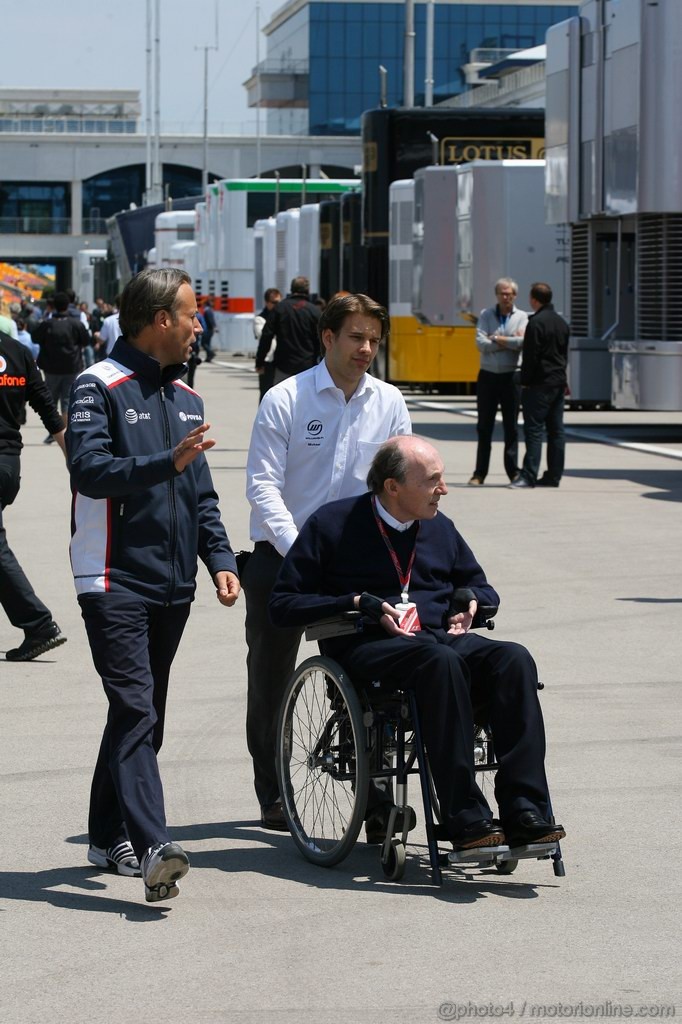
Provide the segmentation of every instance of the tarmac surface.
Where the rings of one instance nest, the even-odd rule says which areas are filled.
[[[667,1018],[682,1012],[679,964],[680,765],[682,416],[571,412],[566,475],[559,490],[509,491],[503,471],[501,441],[496,437],[490,477],[480,489],[465,486],[474,466],[475,424],[472,399],[433,399],[423,395],[408,398],[415,430],[438,446],[445,460],[449,490],[441,506],[459,525],[503,599],[494,636],[527,643],[539,664],[548,737],[548,769],[555,811],[569,833],[562,845],[567,877],[555,878],[548,862],[526,861],[510,876],[468,868],[447,873],[441,890],[431,886],[423,829],[412,832],[404,881],[385,881],[376,849],[360,841],[348,859],[330,871],[306,863],[288,836],[260,829],[245,738],[244,603],[222,609],[205,570],[171,680],[166,738],[160,759],[172,834],[190,853],[192,867],[175,901],[146,905],[141,881],[103,873],[87,864],[86,816],[90,781],[107,705],[92,665],[68,567],[69,483],[58,448],[43,445],[44,429],[32,411],[25,432],[22,491],[4,517],[10,543],[31,580],[68,637],[68,644],[28,664],[9,665],[1,657],[22,639],[0,615],[0,850],[0,1024],[156,1021],[341,1024],[483,1019],[618,1017]],[[254,374],[234,363],[199,367],[196,380],[218,445],[208,456],[233,547],[248,547],[248,508],[244,495],[245,461],[258,390]],[[587,430],[657,446],[657,426],[664,454],[591,441]],[[410,798],[423,821],[416,782]]]

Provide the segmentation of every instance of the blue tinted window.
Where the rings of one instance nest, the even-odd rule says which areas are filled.
[[[361,111],[378,105],[379,87],[378,65],[382,64],[388,69],[388,97],[390,105],[402,101],[403,85],[404,7],[402,0],[390,3],[344,3],[336,1],[326,4],[313,2],[308,6],[310,59],[309,121],[311,130],[331,134],[357,131]],[[435,4],[434,91],[439,100],[465,89],[461,66],[468,61],[471,49],[483,47],[521,48],[542,44],[548,27],[578,13],[578,4],[555,7],[518,4],[510,0],[487,4],[472,2]],[[426,5],[418,2],[415,9],[416,45],[415,90],[419,97],[423,93]],[[287,33],[293,26],[291,21],[275,32],[269,41],[270,48],[286,47]]]

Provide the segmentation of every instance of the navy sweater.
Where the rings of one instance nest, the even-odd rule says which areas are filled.
[[[395,567],[375,521],[369,493],[361,496],[326,504],[308,519],[283,562],[269,605],[271,619],[276,626],[300,626],[352,609],[354,595],[366,591],[395,604],[400,601],[400,585]],[[499,597],[488,583],[481,567],[450,519],[439,512],[434,519],[422,521],[404,533],[385,527],[403,568],[407,567],[416,533],[416,553],[409,589],[410,600],[416,602],[422,628],[446,629],[454,591],[460,587],[472,588],[480,604],[499,605]]]

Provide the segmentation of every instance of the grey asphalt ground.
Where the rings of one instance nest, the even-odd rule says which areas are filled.
[[[412,833],[405,879],[395,885],[383,879],[376,849],[359,843],[345,863],[326,871],[305,863],[287,836],[260,830],[244,734],[245,688],[244,601],[230,611],[219,606],[205,571],[174,671],[161,764],[172,834],[190,853],[192,867],[176,900],[148,906],[141,881],[101,873],[87,864],[86,815],[90,778],[105,717],[105,701],[94,673],[69,573],[69,487],[58,449],[42,445],[43,427],[31,412],[25,432],[22,491],[5,518],[11,546],[68,637],[68,644],[29,664],[0,663],[0,1023],[7,1024],[153,1021],[356,1023],[500,1018],[666,1017],[682,1013],[679,972],[680,640],[682,634],[681,463],[670,457],[575,439],[569,441],[566,476],[560,490],[510,491],[504,487],[501,442],[495,445],[491,475],[483,488],[466,488],[474,464],[475,432],[471,399],[425,404],[423,395],[413,408],[415,430],[438,445],[446,462],[449,491],[441,506],[462,528],[503,600],[495,636],[527,643],[539,663],[549,744],[548,769],[557,818],[566,825],[565,878],[556,879],[548,862],[525,861],[511,877],[468,869],[447,875],[441,891],[431,887],[423,830]],[[244,495],[246,451],[257,400],[256,378],[244,369],[200,366],[196,376],[218,444],[209,457],[233,546],[248,544],[248,510]],[[653,417],[619,414],[624,423],[665,422],[682,438],[682,415]],[[0,658],[21,639],[0,615]],[[570,413],[571,424],[601,430],[599,414]],[[411,795],[421,818],[416,785]]]

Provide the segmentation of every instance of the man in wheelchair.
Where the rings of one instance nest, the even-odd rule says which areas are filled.
[[[490,639],[474,633],[479,605],[498,605],[500,600],[453,522],[437,509],[440,497],[447,493],[443,463],[436,449],[419,437],[403,436],[389,439],[376,454],[367,478],[370,494],[326,504],[309,518],[283,562],[270,602],[271,619],[276,626],[300,626],[352,610],[359,610],[367,621],[363,631],[322,641],[322,653],[337,660],[357,686],[380,680],[383,686],[414,691],[445,832],[457,852],[508,844],[513,847],[550,843],[565,836],[564,829],[552,821],[544,764],[545,740],[535,661],[522,645]],[[499,767],[494,785],[500,820],[496,820],[475,780],[473,702],[485,701]],[[455,591],[468,587],[472,597],[465,612],[455,610]]]

